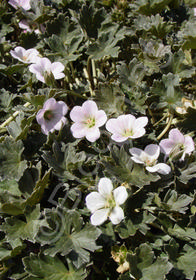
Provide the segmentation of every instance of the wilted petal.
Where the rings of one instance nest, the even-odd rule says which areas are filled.
[[[90,219],[92,224],[96,226],[103,224],[107,219],[110,209],[106,208],[102,209],[95,211],[93,215],[92,215]]]
[[[116,206],[112,211],[109,217],[113,225],[114,223],[115,225],[120,223],[124,218],[124,213],[121,207]]]
[[[95,212],[97,210],[105,207],[106,200],[105,199],[100,193],[96,192],[93,192],[89,194],[86,197],[86,203],[87,207],[91,212]]]
[[[103,177],[105,178],[101,178],[98,184],[98,190],[101,195],[105,197],[108,197],[111,193],[113,189],[113,185],[111,180],[109,178]]]
[[[161,174],[166,175],[170,173],[171,171],[171,167],[168,165],[163,163],[159,163],[151,167],[149,167],[149,166],[145,168],[150,172],[157,172]]]
[[[113,193],[116,204],[119,205],[123,204],[126,200],[128,196],[128,194],[125,187],[124,186],[120,186],[114,190]]]

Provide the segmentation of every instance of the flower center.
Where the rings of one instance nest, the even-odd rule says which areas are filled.
[[[127,129],[124,130],[123,136],[128,137],[133,135],[133,131],[131,128],[131,130],[127,128]]]
[[[88,128],[91,128],[95,126],[95,118],[93,117],[94,118],[89,118],[85,121],[85,125],[86,124]]]
[[[53,117],[54,115],[52,111],[50,110],[46,110],[48,111],[45,111],[44,115],[44,119],[48,121],[50,121]]]
[[[108,196],[106,201],[105,208],[108,208],[113,209],[116,205],[115,199],[114,199],[113,195],[109,195],[111,196]]]

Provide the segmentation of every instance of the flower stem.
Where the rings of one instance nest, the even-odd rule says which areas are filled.
[[[14,112],[12,116],[11,116],[5,121],[0,125],[0,129],[4,128],[5,127],[13,120],[14,120],[14,119],[20,112],[20,110],[19,110],[15,112]],[[24,107],[28,107],[31,103],[27,102],[24,104]]]
[[[173,119],[173,115],[170,115],[169,121],[168,122],[166,126],[162,132],[158,135],[157,140],[160,140],[168,130],[170,127]]]

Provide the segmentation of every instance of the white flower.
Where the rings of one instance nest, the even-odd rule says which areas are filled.
[[[94,142],[95,141],[100,137],[100,133],[99,128],[100,127],[104,125],[107,119],[107,117],[104,111],[102,110],[98,110],[96,103],[94,101],[88,100],[83,103],[82,106],[76,106],[72,109],[70,113],[70,117],[75,123],[71,126],[71,130],[75,138],[79,138],[86,137],[90,142]]]
[[[45,78],[48,74],[49,77],[51,74],[52,73],[55,79],[60,79],[66,76],[65,75],[63,72],[65,67],[64,66],[62,63],[58,62],[51,63],[51,61],[47,58],[39,58],[36,62],[35,64],[31,64],[29,67],[29,71],[35,74],[36,74],[36,78],[42,82],[45,83]]]
[[[105,177],[101,178],[98,184],[98,192],[93,192],[87,195],[86,199],[86,203],[87,207],[92,213],[91,219],[91,223],[96,226],[102,224],[107,220],[108,216],[109,218],[113,224],[117,224],[121,222],[124,218],[124,214],[123,210],[119,205],[123,204],[126,200],[128,196],[128,194],[125,187],[121,186],[113,190],[113,185],[110,179]]]
[[[31,8],[30,4],[30,0],[9,0],[8,3],[16,9],[19,7],[23,8],[25,10],[30,10]]]
[[[12,56],[13,57],[24,63],[35,63],[39,57],[39,53],[36,49],[32,48],[27,50],[22,47],[18,46],[20,47],[17,47],[13,50],[10,51],[10,53]]]
[[[111,137],[114,141],[119,142],[123,142],[130,138],[134,139],[137,138],[142,137],[145,133],[145,129],[143,128],[147,125],[148,119],[147,117],[140,117],[136,119],[133,115],[129,114],[125,115],[122,115],[115,119],[113,118],[108,120],[106,124],[106,129],[113,134],[112,135]]]
[[[53,132],[55,130],[60,130],[63,124],[65,124],[67,120],[64,116],[67,112],[68,110],[68,106],[62,101],[58,101],[58,102],[53,98],[49,98],[44,104],[43,109],[40,109],[37,114],[36,117],[37,122],[41,125],[42,132],[47,135],[48,135],[49,132]]]
[[[179,160],[184,160],[186,154],[190,155],[195,149],[195,147],[193,139],[189,136],[185,136],[177,129],[171,129],[169,133],[169,138],[167,139],[161,140],[160,144],[161,150],[168,158],[168,156],[172,158],[180,157]]]
[[[33,31],[37,34],[40,34],[41,33],[39,29],[37,28],[33,30],[33,29],[31,29],[29,25],[27,20],[21,20],[19,23],[19,27],[25,31],[23,31],[24,33],[29,32],[33,32]],[[43,25],[40,25],[41,28]]]
[[[144,151],[138,148],[133,148],[129,149],[129,151],[132,155],[131,159],[135,162],[140,164],[144,164],[149,172],[158,172],[158,173],[166,175],[166,174],[170,173],[171,169],[167,164],[163,163],[157,163],[157,160],[160,154],[160,148],[158,145],[154,144],[150,144],[145,147]]]

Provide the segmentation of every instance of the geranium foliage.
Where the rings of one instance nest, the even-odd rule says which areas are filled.
[[[196,280],[196,197],[195,193],[196,173],[195,135],[196,127],[196,4],[194,0],[49,0],[0,0],[0,221],[0,279],[17,280],[164,280]]]

